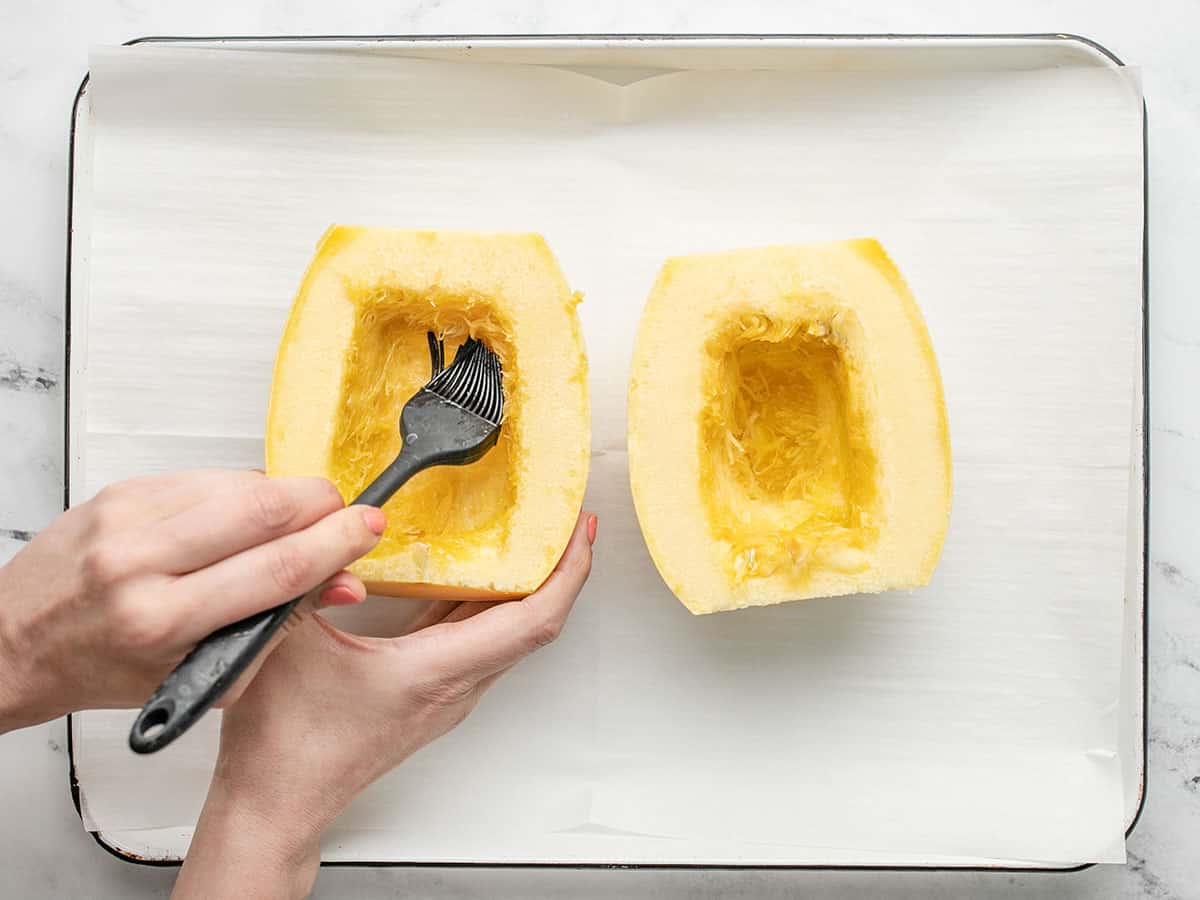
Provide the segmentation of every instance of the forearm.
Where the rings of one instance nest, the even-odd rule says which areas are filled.
[[[172,894],[173,900],[209,900],[250,897],[266,900],[292,900],[309,896],[319,865],[319,827],[302,815],[295,815],[286,810],[259,808],[253,799],[223,783],[218,776],[214,780],[184,864]]]

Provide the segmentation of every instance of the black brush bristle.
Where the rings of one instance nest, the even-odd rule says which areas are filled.
[[[503,417],[504,403],[501,366],[497,355],[478,340],[469,339],[460,346],[451,365],[439,373],[426,385],[425,389],[497,426]]]

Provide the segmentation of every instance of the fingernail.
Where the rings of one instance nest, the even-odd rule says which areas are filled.
[[[323,606],[335,606],[350,605],[358,603],[359,599],[355,593],[348,587],[344,585],[336,585],[328,588],[320,594],[320,604]]]
[[[589,544],[594,544],[598,525],[598,519],[596,515],[589,515],[587,522],[587,532]]]
[[[379,509],[375,507],[363,507],[363,518],[368,528],[376,535],[382,535],[386,527],[387,522],[385,514]]]

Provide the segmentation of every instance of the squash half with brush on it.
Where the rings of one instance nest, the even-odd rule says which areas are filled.
[[[777,247],[671,259],[663,266],[645,308],[638,335],[629,390],[628,443],[631,485],[638,517],[650,554],[670,590],[695,614],[816,597],[916,587],[928,583],[937,564],[947,531],[951,500],[950,446],[940,374],[923,317],[898,271],[877,241],[854,240],[814,245]]]
[[[266,444],[267,473],[273,476],[321,476],[333,481],[345,498],[355,497],[395,456],[402,442],[398,427],[401,408],[430,379],[429,331],[444,340],[447,360],[467,337],[479,338],[499,356],[503,370],[505,413],[498,442],[481,460],[466,466],[432,468],[415,476],[384,506],[389,525],[377,547],[351,568],[374,594],[485,599],[520,597],[536,590],[553,569],[569,539],[584,495],[591,452],[586,356],[573,294],[543,238],[529,234],[493,234],[335,226],[324,234],[295,299],[276,360],[268,418]]]

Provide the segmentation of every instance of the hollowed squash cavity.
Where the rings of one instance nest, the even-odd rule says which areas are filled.
[[[853,571],[866,566],[866,550],[877,537],[875,460],[853,364],[829,325],[804,320],[779,324],[762,315],[750,314],[736,317],[709,342],[708,397],[701,415],[701,478],[708,522],[715,538],[728,544],[726,566],[736,578],[770,576],[783,571],[799,581],[813,566],[828,566]]]
[[[431,331],[444,339],[447,362],[466,337],[478,337],[495,350],[503,363],[507,396],[519,398],[519,356],[509,342],[507,329],[487,298],[442,296],[385,290],[352,299],[356,309],[354,329],[346,355],[337,422],[331,456],[331,478],[345,498],[355,497],[398,453],[402,444],[398,424],[403,405],[428,381],[431,373],[426,334]],[[515,476],[511,460],[521,457],[521,448],[514,445],[521,405],[509,403],[499,441],[481,460],[467,467],[436,467],[418,475],[385,505],[391,524],[371,557],[384,559],[418,544],[428,544],[447,554],[469,554],[481,540],[503,541],[515,496]]]

